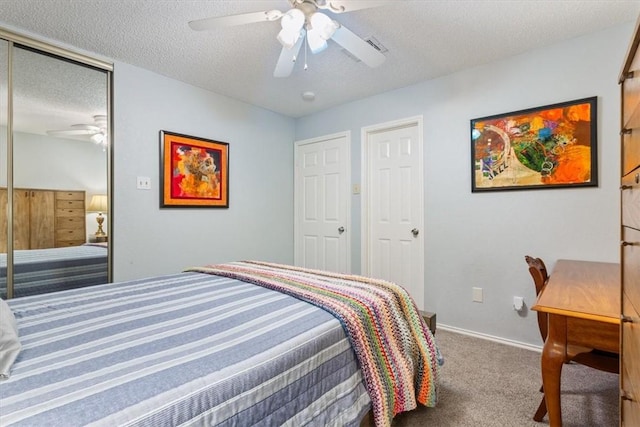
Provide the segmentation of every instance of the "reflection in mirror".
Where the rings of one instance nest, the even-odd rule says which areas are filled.
[[[104,283],[108,281],[107,227],[103,226],[103,233],[95,238],[97,212],[90,212],[89,203],[93,195],[108,195],[107,122],[108,76],[105,71],[22,47],[14,46],[12,63],[13,137],[13,296],[16,297]],[[6,234],[0,246],[7,247]],[[107,207],[103,206],[102,216],[107,213]]]

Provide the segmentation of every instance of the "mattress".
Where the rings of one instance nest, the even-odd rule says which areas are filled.
[[[106,283],[108,278],[107,246],[98,244],[87,244],[82,246],[14,251],[14,297],[27,296]],[[7,253],[1,253],[0,258],[0,297],[6,298]]]
[[[13,366],[10,378],[0,383],[0,426],[128,426],[226,425],[357,426],[372,406],[355,353],[339,320],[323,309],[286,294],[231,278],[194,272],[176,274],[14,299],[8,302],[17,319],[22,350]]]

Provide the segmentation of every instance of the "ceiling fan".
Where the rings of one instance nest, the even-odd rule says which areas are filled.
[[[82,139],[87,139],[95,143],[104,147],[107,145],[107,119],[106,115],[93,115],[94,124],[77,124],[71,125],[70,129],[58,130],[49,130],[46,132],[49,136],[60,137],[66,137]]]
[[[274,77],[286,77],[290,75],[295,64],[298,53],[305,40],[310,51],[315,54],[320,52],[327,48],[327,42],[330,38],[364,63],[373,68],[382,64],[386,60],[385,56],[374,47],[326,14],[318,11],[323,9],[336,14],[350,12],[356,10],[380,6],[391,3],[391,1],[369,0],[336,1],[326,0],[288,0],[292,8],[287,11],[271,10],[218,17],[214,17],[190,21],[189,26],[195,31],[212,30],[220,28],[260,22],[276,21],[280,18],[282,30],[277,34],[277,40],[283,45],[274,73]]]

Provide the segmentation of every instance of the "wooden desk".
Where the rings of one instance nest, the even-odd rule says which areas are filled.
[[[620,264],[567,260],[558,260],[545,287],[531,309],[548,313],[548,335],[544,345],[541,359],[542,377],[550,425],[554,427],[562,425],[560,398],[560,383],[562,366],[577,354],[597,349],[619,354],[620,296]]]

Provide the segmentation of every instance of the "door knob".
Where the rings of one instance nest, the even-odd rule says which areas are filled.
[[[419,230],[416,228],[415,228],[411,230],[411,234],[412,233],[414,237],[417,237],[419,233]]]
[[[345,230],[346,229],[342,226],[338,228],[338,231],[341,235]]]

